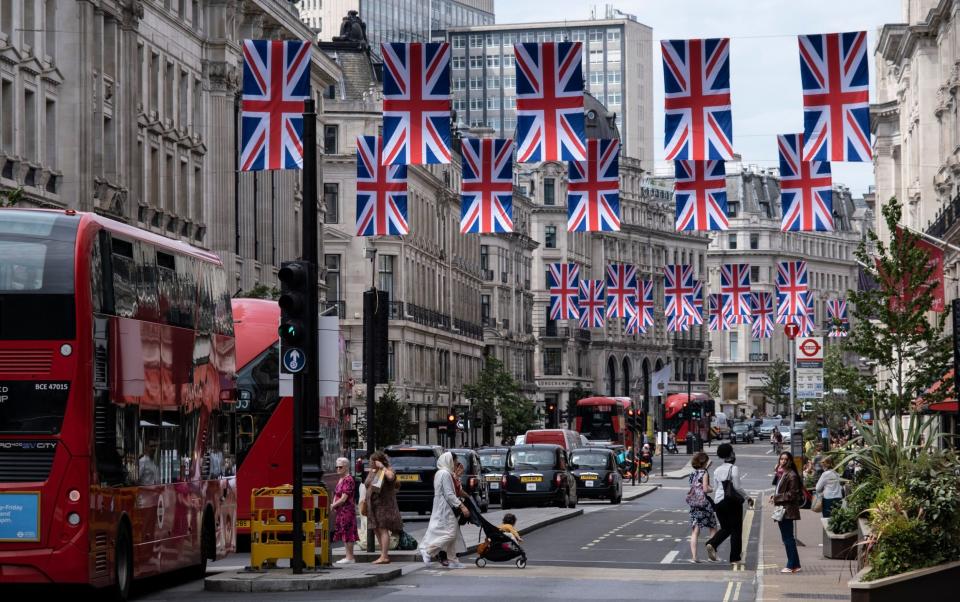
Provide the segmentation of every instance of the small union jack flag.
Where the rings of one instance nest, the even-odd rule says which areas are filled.
[[[310,43],[302,41],[256,40],[243,40],[243,74],[241,108],[241,146],[239,164],[241,171],[252,171],[286,169],[303,169],[303,121],[304,101],[310,97]]]
[[[451,162],[450,105],[450,48],[448,42],[436,43],[381,43],[383,62],[383,110],[384,164],[438,164]]]
[[[409,233],[407,201],[407,167],[403,165],[383,165],[379,158],[382,150],[380,136],[362,136],[357,138],[357,194],[356,227],[357,236],[372,236],[405,235]]]
[[[515,44],[516,70],[518,162],[563,161],[586,161],[582,61],[582,44],[578,42],[543,42]]]
[[[667,314],[667,330],[670,332],[675,332],[688,331],[690,328],[690,320],[689,316],[683,315],[675,315]]]
[[[711,331],[722,331],[731,330],[734,325],[731,320],[731,316],[726,310],[721,298],[721,293],[709,294],[709,320],[708,329]]]
[[[675,161],[675,179],[674,184],[676,208],[676,227],[677,231],[694,230],[702,231],[711,230],[727,230],[729,226],[727,215],[727,203],[724,161]]]
[[[579,282],[579,301],[580,313],[579,320],[580,328],[586,329],[593,328],[603,328],[605,324],[605,301],[604,280],[600,280],[586,279]]]
[[[611,318],[629,318],[628,310],[636,305],[637,283],[637,271],[635,266],[624,264],[607,265],[606,278],[606,288],[607,298],[606,317]]]
[[[589,139],[587,143],[587,160],[583,162],[570,161],[568,165],[567,203],[568,207],[568,231],[620,231],[619,174],[619,160],[620,144],[618,139]]]
[[[803,134],[778,135],[782,214],[781,231],[832,231],[834,227],[832,212],[832,180],[830,163],[821,161],[805,161],[801,159],[803,143]]]
[[[691,325],[695,324],[699,325],[703,325],[703,313],[704,297],[702,281],[696,280],[694,282],[693,297],[693,306],[694,312],[686,317]]]
[[[774,318],[773,297],[772,293],[766,292],[758,292],[756,293],[751,293],[752,327],[752,334],[754,339],[771,338],[774,328]]]
[[[848,335],[849,324],[849,320],[847,312],[847,301],[843,299],[839,299],[827,300],[827,322],[826,326],[829,331],[828,337],[844,337]]]
[[[578,319],[579,315],[578,299],[579,293],[579,265],[574,263],[550,263],[548,267],[548,286],[550,294],[550,320]]]
[[[778,271],[776,281],[778,302],[777,313],[777,324],[787,324],[789,316],[802,315],[806,312],[806,306],[808,290],[808,282],[806,262],[802,261],[778,262]]]
[[[462,167],[461,200],[462,204],[460,229],[462,234],[471,233],[487,234],[492,233],[508,233],[513,231],[512,212],[513,173],[512,166],[513,141],[509,139],[482,139],[464,138],[461,145]]]
[[[692,266],[688,265],[675,264],[663,267],[665,278],[664,284],[665,304],[665,312],[668,317],[676,315],[683,316],[692,316],[695,312],[694,306],[695,282],[693,276]]]
[[[625,334],[630,335],[636,335],[647,332],[641,328],[640,324],[641,320],[641,315],[638,309],[634,304],[627,307],[628,315],[625,325]]]
[[[664,71],[665,115],[665,147],[667,160],[732,160],[732,117],[730,91],[729,38],[714,39],[666,40],[661,42]]]
[[[809,336],[813,331],[815,327],[815,314],[813,294],[808,292],[805,296],[805,309],[804,313],[790,316],[790,320],[800,328],[799,336]]]
[[[805,161],[846,161],[865,162],[871,160],[869,101],[869,78],[867,56],[867,35],[865,31],[798,36],[804,109],[804,144],[803,157]]]
[[[750,293],[751,281],[749,264],[722,264],[721,269],[721,291],[724,307],[729,306],[729,314],[737,316],[750,316]]]
[[[648,328],[653,327],[655,323],[654,316],[654,282],[651,280],[638,280],[636,311],[639,318],[639,332],[646,333]]]

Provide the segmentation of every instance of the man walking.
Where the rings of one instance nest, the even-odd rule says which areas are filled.
[[[731,542],[730,563],[741,563],[743,519],[743,503],[747,500],[752,508],[754,501],[743,488],[740,481],[739,468],[735,466],[736,458],[732,445],[725,443],[718,446],[717,455],[725,462],[714,471],[714,497],[716,512],[721,527],[706,543],[707,556],[713,561],[717,560],[717,548],[729,537]]]

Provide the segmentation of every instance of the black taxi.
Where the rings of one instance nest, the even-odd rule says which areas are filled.
[[[572,471],[577,483],[577,494],[579,498],[607,499],[614,504],[618,504],[622,501],[623,490],[622,478],[617,466],[616,457],[613,450],[599,447],[576,448],[570,453],[571,465],[574,467]]]
[[[489,488],[488,494],[490,503],[500,503],[500,496],[501,480],[509,448],[505,447],[485,447],[476,451],[480,459],[482,475]]]
[[[464,466],[464,472],[461,476],[461,486],[464,492],[473,497],[474,501],[481,512],[487,512],[489,508],[489,491],[488,482],[483,478],[480,458],[475,450],[463,448],[448,449],[456,456],[458,461]]]
[[[576,507],[577,499],[576,481],[571,472],[566,452],[561,446],[553,444],[526,444],[510,447],[501,481],[501,507],[505,510],[511,508],[552,504],[562,508],[567,507],[572,508]]]
[[[383,449],[389,459],[391,467],[395,472],[399,486],[396,495],[400,511],[414,511],[425,514],[432,510],[434,494],[434,477],[437,471],[437,461],[444,450],[441,446],[421,445],[392,445]]]

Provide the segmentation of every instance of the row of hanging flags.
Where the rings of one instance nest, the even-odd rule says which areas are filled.
[[[605,280],[580,279],[578,263],[552,263],[547,266],[547,284],[550,296],[549,315],[550,320],[578,320],[582,329],[604,329],[607,320],[621,320],[626,334],[644,334],[654,323],[654,281],[639,279],[635,265],[613,264],[607,266]],[[751,290],[750,264],[725,264],[721,266],[720,293],[708,295],[707,324],[710,331],[731,330],[742,324],[751,324],[753,338],[771,338],[775,324],[796,324],[804,337],[813,332],[815,325],[813,292],[809,290],[806,261],[779,262],[776,283],[777,308],[774,313],[774,293]],[[664,266],[664,303],[668,331],[679,332],[704,323],[704,287],[702,281],[695,280],[692,265],[677,264]],[[825,326],[829,337],[846,337],[850,328],[845,299],[832,299],[827,302],[827,319]]]

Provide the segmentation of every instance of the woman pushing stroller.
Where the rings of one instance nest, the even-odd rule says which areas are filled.
[[[456,458],[452,452],[444,452],[437,461],[438,470],[434,478],[434,500],[429,525],[420,545],[419,550],[424,563],[429,565],[433,557],[437,557],[443,567],[456,569],[465,566],[457,561],[457,554],[465,552],[466,548],[460,529],[457,512],[469,519],[471,511],[458,496],[455,482]]]

